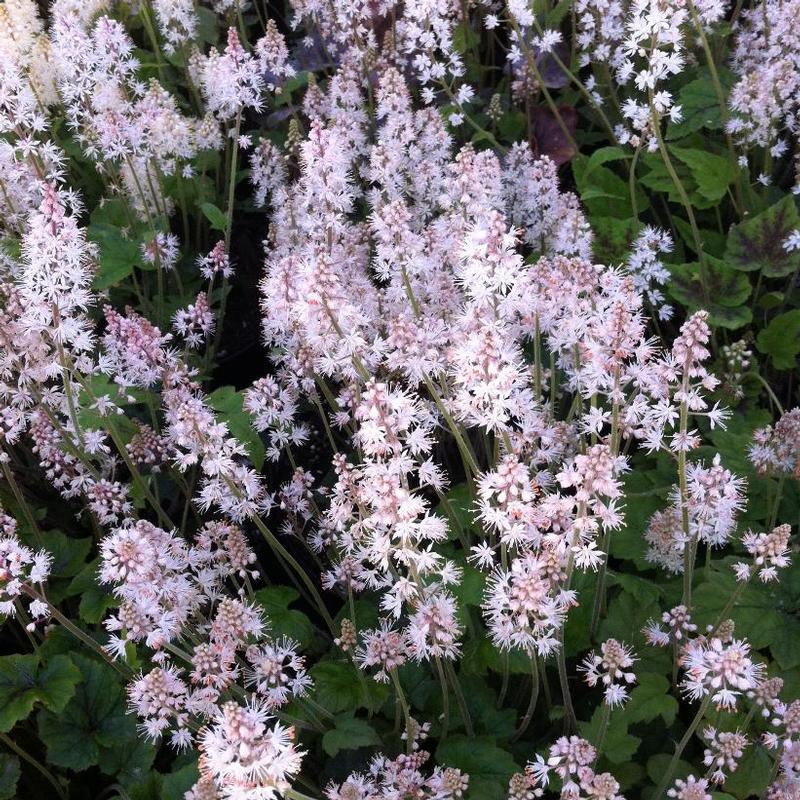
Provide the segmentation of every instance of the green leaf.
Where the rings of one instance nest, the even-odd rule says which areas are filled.
[[[498,708],[496,691],[488,685],[486,681],[474,674],[467,674],[461,669],[458,678],[475,730],[481,735],[490,736],[497,740],[507,739],[512,736],[517,726],[517,711],[510,708]],[[458,719],[460,724],[464,723],[459,709],[452,708],[452,720]],[[531,672],[531,664],[530,659],[526,657],[528,676]]]
[[[98,764],[102,772],[111,776],[115,776],[116,780],[124,786],[128,786],[145,780],[155,758],[156,748],[136,732],[135,725],[129,725],[130,731],[124,742],[117,742],[111,747],[101,747],[99,753]],[[129,715],[128,722],[134,722]]]
[[[464,560],[459,562],[462,572],[462,580],[456,585],[451,588],[453,596],[458,600],[459,609],[463,611],[465,606],[480,606],[483,600],[486,578],[485,574],[476,569]]]
[[[794,200],[790,194],[780,201],[754,217],[732,226],[728,234],[725,259],[733,268],[743,271],[756,271],[761,270],[765,277],[782,277],[790,274],[800,267],[800,251],[796,250],[790,252],[784,249],[784,242],[792,231],[800,225],[800,220]]]
[[[504,140],[511,142],[515,142],[522,138],[524,134],[526,125],[526,120],[525,116],[522,112],[514,110],[507,110],[498,121],[498,130]]]
[[[389,688],[385,685],[359,674],[351,662],[340,661],[324,661],[312,666],[310,673],[315,683],[316,701],[333,713],[364,707],[375,710],[379,708],[389,695]]]
[[[25,719],[33,709],[37,702],[54,711],[61,711],[71,699],[80,680],[80,673],[67,655],[57,655],[50,659],[46,666],[41,666],[36,655],[16,655],[0,657],[0,731],[7,732],[20,720]]]
[[[647,547],[642,531],[646,529],[647,523],[654,512],[665,505],[664,498],[671,489],[674,478],[671,474],[663,483],[659,483],[659,478],[651,468],[645,470],[634,469],[622,478],[627,504],[624,522],[622,528],[611,536],[611,556],[633,561],[641,568],[645,567],[644,557]]]
[[[58,577],[73,577],[85,567],[85,560],[93,543],[91,537],[79,538],[71,538],[56,529],[46,532],[45,541],[45,547],[51,554],[53,558],[51,569],[51,575]]]
[[[211,9],[198,6],[195,13],[198,19],[197,38],[201,42],[212,44],[216,42],[218,37],[218,27],[217,16]]]
[[[153,800],[162,800],[163,775],[155,770],[150,770],[147,774],[144,780],[125,788],[126,795],[119,800]],[[171,795],[168,797],[182,798],[184,793],[177,795]]]
[[[8,800],[17,797],[16,789],[21,773],[20,764],[19,760],[16,756],[5,753],[0,753],[0,800]]]
[[[706,229],[699,229],[699,236],[703,252],[719,259],[723,259],[726,245],[726,236],[718,231]],[[673,221],[685,245],[695,253],[697,254],[698,250],[691,226],[688,222],[678,215],[673,215]]]
[[[660,753],[648,759],[646,768],[648,777],[655,785],[659,784],[665,773],[670,767],[672,756],[664,753]],[[674,778],[686,778],[693,770],[692,764],[680,759],[675,766],[674,773]]]
[[[725,428],[717,427],[708,434],[715,448],[719,452],[726,467],[741,475],[755,478],[756,474],[748,455],[748,449],[752,442],[753,431],[757,428],[763,427],[772,423],[772,417],[768,410],[755,408],[747,409],[738,408],[733,410],[731,417],[727,420]]]
[[[780,583],[767,585],[752,582],[746,586],[730,615],[735,620],[737,636],[745,637],[756,650],[769,647],[780,668],[787,670],[800,666],[800,620],[796,618],[795,610],[800,602],[800,565],[794,564],[789,568],[782,571]],[[707,579],[696,588],[697,623],[703,625],[714,622],[736,587],[733,571],[729,565],[722,565],[721,569],[707,572]]]
[[[640,223],[635,218],[625,219],[603,216],[591,216],[589,219],[594,235],[592,244],[594,256],[598,263],[607,264],[618,264],[624,262],[630,253],[631,247],[641,227]]]
[[[766,328],[759,333],[756,342],[759,351],[770,356],[773,364],[778,369],[792,369],[797,363],[797,356],[800,351],[800,310],[793,310],[774,317]]]
[[[564,631],[564,647],[566,656],[575,656],[591,647],[590,629],[592,609],[592,602],[581,602],[579,606],[571,610],[567,618]],[[573,581],[573,588],[583,597],[593,597],[596,580],[596,576],[583,574],[574,576]]]
[[[619,585],[626,592],[630,594],[638,601],[642,603],[650,603],[659,600],[662,594],[660,587],[651,581],[632,574],[622,573],[614,573],[610,578],[609,584],[614,585]]]
[[[452,42],[453,49],[457,52],[463,54],[473,47],[479,44],[479,38],[471,26],[462,21],[457,24],[453,33]]]
[[[335,728],[326,732],[323,737],[322,744],[324,751],[330,756],[334,757],[342,750],[354,749],[381,744],[381,740],[376,731],[366,720],[348,716],[337,718]]]
[[[664,676],[657,674],[644,673],[637,675],[637,685],[631,692],[629,700],[621,713],[629,724],[640,722],[651,722],[660,716],[668,727],[672,725],[674,721],[679,708],[678,702],[670,693],[670,683]]]
[[[93,283],[94,288],[99,291],[106,289],[120,282],[132,274],[134,268],[140,257],[138,243],[131,239],[124,237],[119,227],[106,223],[91,223],[88,228],[88,239],[98,244],[99,249],[98,270]]]
[[[622,790],[629,797],[633,796],[627,793],[635,790],[634,787],[638,787],[644,782],[645,776],[645,769],[643,764],[630,762],[626,764],[615,764],[613,770],[614,778],[618,781]]]
[[[227,424],[231,434],[244,445],[254,466],[258,471],[262,468],[265,455],[265,448],[263,442],[251,424],[251,418],[243,409],[243,397],[241,392],[237,392],[233,386],[225,386],[217,389],[208,396],[208,403],[219,415],[220,419]]]
[[[98,578],[98,568],[101,559],[97,558],[85,566],[72,580],[67,591],[67,596],[80,595],[79,616],[85,623],[96,624],[102,621],[109,609],[115,607],[118,602],[108,587],[100,584]]]
[[[763,292],[758,298],[757,304],[759,308],[768,311],[777,308],[783,304],[785,300],[785,294],[780,291]]]
[[[450,736],[439,745],[436,752],[437,762],[444,766],[455,767],[469,774],[470,778],[469,800],[499,800],[506,797],[508,782],[514,773],[521,771],[508,750],[498,747],[493,737],[456,735]]]
[[[596,168],[606,163],[621,160],[625,160],[630,156],[623,148],[616,146],[608,146],[599,148],[593,152],[589,158],[583,176],[586,180]]]
[[[553,29],[559,26],[567,14],[572,6],[572,0],[559,0],[553,8],[546,14],[545,21],[545,27],[549,29]]]
[[[226,230],[227,222],[226,216],[222,210],[212,203],[208,202],[201,202],[200,208],[205,216],[209,221],[213,229],[223,232]]]
[[[710,79],[703,78],[694,80],[684,85],[679,92],[678,101],[682,111],[682,118],[680,122],[669,122],[667,130],[667,138],[671,140],[680,139],[705,127],[709,129],[716,130],[722,128],[722,121],[718,96]]]
[[[628,182],[603,165],[596,165],[589,169],[589,158],[580,155],[572,160],[573,173],[579,193],[591,215],[610,216],[629,220],[633,215]],[[643,191],[637,186],[635,190],[638,211],[642,212],[650,205]]]
[[[628,722],[622,714],[612,712],[602,747],[602,755],[611,762],[615,764],[628,762],[641,744],[641,739],[628,733]],[[603,714],[603,705],[601,704],[595,709],[591,721],[578,723],[584,738],[593,743],[598,743]]]
[[[59,713],[43,710],[38,717],[39,736],[47,747],[48,759],[52,764],[80,771],[100,762],[103,748],[131,747],[136,733],[134,719],[126,715],[124,694],[116,674],[110,666],[75,653],[72,657],[83,678],[70,701]],[[102,754],[104,763],[109,764],[108,754]]]
[[[105,224],[119,228],[125,228],[129,221],[129,217],[126,207],[126,203],[117,198],[104,200],[91,211],[90,218],[90,224]]]
[[[279,586],[269,586],[256,591],[255,596],[256,600],[264,609],[270,624],[270,631],[275,636],[285,636],[295,640],[304,648],[308,647],[314,639],[314,627],[306,615],[288,607],[300,597],[299,593],[291,587]]]
[[[688,167],[697,185],[697,190],[707,201],[716,202],[726,195],[727,189],[736,178],[736,171],[728,158],[711,153],[705,150],[673,146],[669,147],[673,154]]]
[[[471,531],[478,530],[478,525],[475,517],[474,502],[468,486],[463,482],[452,487],[446,494],[443,502],[437,506],[436,513],[441,516],[452,517],[451,532],[451,538],[457,538],[460,529],[464,531]]]
[[[430,707],[430,701],[434,698],[439,702],[441,697],[441,688],[439,682],[433,678],[433,675],[420,664],[413,661],[408,661],[398,669],[398,676],[402,687],[412,708],[426,709]]]
[[[752,288],[747,276],[730,268],[721,260],[706,255],[705,292],[701,278],[701,266],[699,262],[669,265],[672,278],[668,286],[668,290],[671,296],[690,310],[701,308],[708,310],[711,324],[729,328],[741,327],[753,318],[749,308],[743,308],[744,303],[751,293]]]
[[[667,195],[672,202],[681,203],[681,197],[677,190],[672,177],[660,153],[647,153],[640,156],[639,162],[649,171],[639,176],[639,183],[652,190]],[[690,194],[695,191],[695,183],[687,166],[676,159],[673,165],[681,183]]]
[[[649,170],[639,177],[639,183],[646,188],[666,195],[669,201],[683,205],[683,199],[660,153],[647,153],[639,157],[640,163]],[[718,205],[718,199],[711,200],[699,192],[698,184],[689,165],[676,157],[671,160],[673,168],[681,185],[689,197],[691,203],[697,209],[708,209]]]
[[[17,783],[22,772],[19,766],[19,759],[7,753],[0,753],[0,800],[9,800],[17,796]]]
[[[199,778],[199,773],[197,762],[193,762],[182,767],[163,777],[161,796],[161,800],[173,800],[173,798],[183,798],[184,794],[190,790],[192,786]]]
[[[659,617],[661,613],[659,603],[654,600],[643,602],[627,592],[621,592],[614,597],[609,605],[608,615],[602,622],[600,627],[601,639],[613,638],[631,643],[641,639],[641,630],[650,618]]]
[[[782,624],[780,635],[776,635],[770,645],[770,649],[778,665],[785,669],[790,669],[800,666],[800,622],[794,617],[781,615]]]
[[[752,311],[749,306],[727,307],[727,306],[710,303],[707,310],[709,311],[709,321],[712,325],[733,330],[749,325],[752,321],[753,317]]]

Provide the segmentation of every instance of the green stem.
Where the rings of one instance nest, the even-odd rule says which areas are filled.
[[[775,405],[781,417],[785,412],[781,403],[767,381],[757,372],[753,373],[762,386],[766,391],[771,400]]]
[[[708,282],[708,269],[702,240],[692,205],[673,164],[661,131],[660,122],[653,101],[653,94],[651,89],[650,94],[650,105],[653,129],[662,159],[680,198],[690,224],[700,266],[700,277],[704,301],[707,305],[709,301]]]
[[[233,140],[229,179],[226,215],[225,242],[226,250],[228,250],[230,245],[231,237],[236,181],[239,144],[239,135],[241,123],[241,111],[237,114]]]
[[[314,798],[308,795],[302,793],[294,789],[286,789],[283,793],[284,797],[289,798],[289,800],[319,800],[319,798]]]
[[[411,753],[413,748],[412,733],[412,723],[409,706],[398,675],[396,668],[389,670],[390,676],[394,686],[398,702],[402,710],[405,723],[406,735],[407,752]]]
[[[681,510],[682,530],[684,538],[684,566],[682,604],[689,609],[691,605],[692,592],[693,552],[688,505],[687,466],[686,451],[683,446],[683,441],[688,430],[688,406],[686,400],[682,400],[680,407],[680,420],[681,448],[678,453],[678,467],[679,491]],[[688,375],[685,367],[682,385],[682,393],[685,397],[688,388]]]
[[[711,630],[711,635],[715,634],[722,623],[726,620],[740,598],[747,584],[747,581],[739,581],[727,602],[717,617],[715,622]]]
[[[142,20],[153,48],[160,80],[163,82],[164,78],[163,69],[163,63],[156,33],[149,11],[149,2],[143,2],[140,8]]]
[[[603,534],[601,548],[604,554],[604,557],[598,571],[598,576],[592,611],[590,626],[590,639],[593,641],[597,633],[600,617],[605,602],[607,567],[609,554],[611,534],[610,530],[606,529]]]
[[[126,447],[112,424],[105,423],[105,427],[113,442],[120,456],[130,473],[133,481],[147,499],[158,516],[161,523],[165,525],[168,530],[173,526],[170,518],[163,509],[158,500],[150,489],[146,480],[141,474],[129,455]],[[79,380],[81,387],[86,393],[90,400],[95,401],[96,399],[89,385],[85,381]]]
[[[251,519],[273,549],[286,561],[291,565],[293,570],[304,584],[313,598],[319,612],[332,634],[336,635],[335,625],[315,585],[308,575],[264,523],[256,513]],[[234,493],[236,489],[228,478],[227,482]]]
[[[572,81],[584,97],[599,116],[602,124],[610,140],[618,145],[617,137],[611,124],[601,106],[597,103],[592,95],[586,88],[582,81],[574,75],[566,64],[565,65],[554,50],[550,55],[568,79]],[[537,24],[536,26],[541,34],[541,29]]]
[[[636,169],[641,149],[641,143],[635,148],[629,170],[629,191],[633,218],[638,222],[638,206],[636,198],[636,191],[637,187],[636,180]]]
[[[442,695],[443,710],[442,717],[442,724],[441,739],[443,740],[447,738],[449,723],[449,691],[440,659],[436,657],[435,662],[439,679]]]
[[[500,692],[497,701],[497,709],[502,708],[506,695],[508,689],[510,673],[509,666],[509,655],[508,650],[503,650],[502,653],[503,666],[502,673],[502,682]]]
[[[611,713],[611,707],[608,703],[604,701],[601,713],[600,725],[596,742],[594,744],[596,751],[596,755],[595,766],[602,754],[602,750],[609,726]]]
[[[693,0],[689,0],[688,5],[694,24],[698,32],[718,101],[720,110],[720,117],[725,134],[729,157],[735,176],[734,188],[736,196],[733,204],[741,220],[744,210],[741,185],[741,176],[738,162],[731,135],[727,132],[728,114],[727,103],[717,69],[714,56],[712,52],[702,23],[698,16]]]
[[[532,654],[531,659],[531,674],[532,682],[530,699],[528,706],[521,722],[511,739],[512,743],[517,741],[525,732],[529,726],[534,714],[537,704],[539,693],[539,673],[536,656]]]
[[[480,471],[477,462],[469,444],[463,437],[454,420],[445,407],[434,385],[428,376],[424,374],[423,378],[427,387],[433,398],[437,408],[444,418],[449,428],[455,439],[461,455],[473,476],[477,476]]]
[[[40,547],[44,547],[44,538],[33,513],[13,475],[13,471],[5,460],[1,460],[0,466],[24,517],[30,528]]]
[[[51,617],[57,621],[73,635],[103,658],[115,670],[125,677],[129,677],[130,670],[121,666],[118,662],[111,658],[99,643],[75,625],[41,594],[26,583],[21,590],[30,597],[46,604]]]
[[[452,664],[449,660],[445,660],[445,670],[454,691],[461,716],[464,723],[467,735],[471,737],[475,735],[468,707],[457,675]]]
[[[768,519],[767,532],[771,531],[776,525],[779,512],[780,504],[782,500],[783,488],[786,476],[782,475],[779,478],[775,496],[773,500],[771,512]]]
[[[52,785],[58,796],[62,800],[67,800],[67,796],[55,777],[46,767],[16,744],[13,740],[4,733],[0,733],[0,740],[6,747],[32,766]]]
[[[667,789],[670,785],[680,758],[686,746],[689,742],[700,724],[711,702],[711,694],[709,693],[704,699],[699,707],[698,711],[684,735],[678,744],[661,781],[655,793],[651,796],[651,800],[659,800],[664,796]]]
[[[564,627],[562,623],[559,633],[559,646],[557,654],[557,663],[559,682],[562,693],[564,708],[564,728],[567,733],[577,730],[577,722],[568,681],[566,663],[564,633]]]

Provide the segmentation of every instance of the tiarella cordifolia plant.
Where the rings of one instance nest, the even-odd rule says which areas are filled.
[[[5,0],[0,7],[0,606],[4,622],[0,668],[0,797],[222,800],[449,800],[796,799],[800,793],[800,626],[794,536],[800,500],[800,406],[795,369],[800,349],[798,167],[800,65],[796,3],[705,0],[316,2]]]

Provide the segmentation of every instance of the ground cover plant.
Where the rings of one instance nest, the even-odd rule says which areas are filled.
[[[287,0],[3,0],[0,23],[0,799],[239,800],[621,800],[796,800],[800,795],[800,566],[793,554],[800,515],[800,291],[800,0]]]

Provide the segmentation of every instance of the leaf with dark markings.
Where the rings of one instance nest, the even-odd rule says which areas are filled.
[[[743,271],[761,271],[765,277],[782,277],[790,274],[800,267],[800,251],[787,251],[784,247],[784,243],[791,232],[800,225],[800,219],[793,196],[788,195],[780,201],[756,216],[741,223],[732,226],[728,234],[725,259],[733,268]]]

